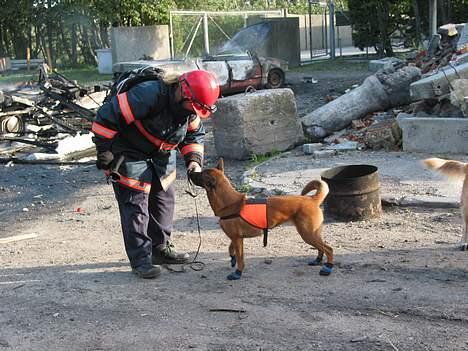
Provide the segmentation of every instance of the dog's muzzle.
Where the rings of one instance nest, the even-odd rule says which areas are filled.
[[[192,183],[196,185],[197,186],[205,188],[204,187],[202,176],[202,172],[191,172],[187,174]]]

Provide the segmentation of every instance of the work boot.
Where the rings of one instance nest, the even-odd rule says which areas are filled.
[[[169,242],[164,249],[158,250],[153,250],[152,261],[153,264],[182,264],[188,262],[189,256],[187,253],[177,253],[173,244]]]
[[[144,279],[153,279],[158,277],[161,273],[161,267],[159,266],[152,265],[146,264],[148,265],[144,265],[137,267],[132,267],[132,272],[136,274],[140,277]]]

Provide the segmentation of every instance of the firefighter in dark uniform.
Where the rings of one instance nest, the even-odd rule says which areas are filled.
[[[188,261],[188,254],[177,253],[171,240],[175,201],[174,181],[176,177],[176,149],[183,157],[188,171],[200,171],[203,163],[204,139],[205,131],[200,118],[206,118],[216,109],[215,104],[220,94],[219,84],[212,73],[201,70],[194,70],[176,77],[145,81],[137,84],[125,92],[117,93],[98,110],[96,119],[92,127],[97,153],[96,166],[108,173],[122,161],[118,169],[119,178],[113,183],[114,192],[118,203],[125,247],[133,272],[143,278],[156,278],[161,272],[160,264],[184,263]]]

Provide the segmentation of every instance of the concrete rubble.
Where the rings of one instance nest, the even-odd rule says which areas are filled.
[[[358,148],[393,150],[402,149],[408,151],[442,153],[465,153],[468,148],[467,128],[468,124],[468,88],[468,26],[464,24],[450,25],[440,26],[438,32],[430,41],[426,50],[413,55],[409,54],[406,61],[396,58],[387,58],[369,61],[369,70],[375,73],[367,78],[361,85],[343,95],[327,100],[327,104],[304,116],[301,120],[304,132],[308,140],[315,143],[322,142],[329,144],[338,139],[360,143]],[[313,154],[312,146],[304,146],[304,152]],[[339,152],[339,147],[330,147]]]

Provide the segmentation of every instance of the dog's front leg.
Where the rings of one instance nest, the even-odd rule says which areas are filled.
[[[236,262],[235,249],[233,244],[231,240],[231,242],[229,246],[230,263],[231,267],[235,267],[236,266]]]
[[[464,218],[465,221],[464,226],[464,233],[462,239],[461,246],[461,250],[463,251],[467,251],[468,249],[468,226],[467,222],[468,218]]]
[[[228,280],[237,280],[241,278],[244,267],[243,246],[243,238],[239,236],[234,239],[232,239],[230,247],[230,254],[231,252],[231,245],[234,249],[235,254],[234,258],[237,262],[237,268],[235,272],[230,273],[227,277]],[[231,257],[231,261],[232,263],[232,259]]]

